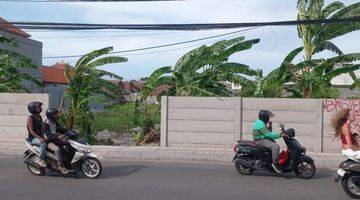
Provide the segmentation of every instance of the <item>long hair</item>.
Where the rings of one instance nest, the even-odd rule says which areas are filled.
[[[350,115],[350,109],[344,109],[335,114],[331,120],[331,126],[334,130],[335,131],[334,138],[338,138],[340,136],[342,127],[347,121]]]

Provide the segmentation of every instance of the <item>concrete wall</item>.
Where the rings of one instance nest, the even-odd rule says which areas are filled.
[[[39,79],[40,80],[42,80],[42,75],[40,69],[42,65],[42,43],[38,41],[23,37],[3,31],[0,30],[0,35],[2,35],[9,38],[12,38],[17,41],[18,45],[18,47],[12,47],[8,45],[4,44],[0,44],[0,48],[1,48],[13,51],[25,56],[31,59],[33,64],[39,67],[39,69],[21,69],[21,72],[30,74],[31,75]],[[41,88],[31,82],[27,81],[23,81],[23,85],[29,90],[33,92],[40,93],[41,93]]]
[[[0,146],[2,146],[1,144],[23,144],[25,139],[28,135],[26,127],[26,121],[29,114],[27,108],[27,104],[33,101],[39,101],[43,103],[43,111],[42,115],[45,120],[44,110],[48,107],[48,94],[34,94],[12,93],[0,93],[0,142]]]
[[[162,146],[166,146],[175,147],[179,146],[196,147],[230,147],[240,136],[240,115],[238,114],[240,110],[240,98],[224,97],[218,98],[196,97],[163,97],[161,107],[161,126],[162,136],[167,136],[162,139]]]
[[[287,128],[294,128],[298,139],[309,151],[316,152],[338,152],[339,148],[339,143],[331,140],[331,130],[329,127],[329,117],[331,113],[324,110],[323,102],[327,100],[311,99],[263,99],[251,98],[229,97],[162,97],[161,108],[161,146],[178,147],[214,147],[229,148],[239,139],[248,140],[252,140],[252,123],[257,119],[259,110],[264,109],[271,110],[277,115],[272,121],[274,122],[273,126],[275,131],[280,131],[278,125],[280,122],[285,124]],[[279,140],[280,144],[284,146],[283,140]],[[360,132],[360,122],[358,128]]]

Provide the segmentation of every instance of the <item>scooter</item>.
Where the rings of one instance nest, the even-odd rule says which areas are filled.
[[[284,124],[280,124],[281,131],[286,134],[283,138],[286,145],[288,149],[282,151],[279,156],[278,166],[282,173],[290,173],[294,172],[299,177],[305,179],[310,179],[315,175],[316,171],[316,167],[312,158],[306,155],[306,148],[301,146],[301,145],[295,138],[295,130],[291,128],[286,130]],[[276,173],[275,172],[271,165],[272,163],[272,155],[271,150],[257,145],[252,141],[238,141],[238,144],[234,145],[235,155],[233,159],[236,171],[243,175],[248,175],[252,174],[256,170],[265,170]]]
[[[86,177],[93,179],[99,178],[102,173],[102,166],[96,155],[91,152],[89,144],[81,140],[79,133],[75,130],[70,130],[65,133],[65,138],[69,145],[63,148],[65,152],[74,151],[75,154],[72,160],[69,160],[70,166],[66,166],[71,172],[76,174],[81,171]],[[57,171],[57,156],[49,149],[47,149],[45,162],[47,165],[46,169],[42,167],[35,161],[39,159],[40,151],[39,145],[35,145],[31,144],[27,138],[25,142],[29,149],[24,152],[24,162],[31,174],[38,176],[43,176],[46,172],[51,171],[49,172]],[[65,155],[64,157],[64,163],[68,159]],[[65,153],[66,156],[69,153]]]
[[[341,180],[342,187],[346,194],[351,197],[355,199],[360,199],[360,161],[355,159],[349,158],[341,163],[339,166],[340,169],[337,172],[338,176],[335,180],[335,182],[339,182]]]

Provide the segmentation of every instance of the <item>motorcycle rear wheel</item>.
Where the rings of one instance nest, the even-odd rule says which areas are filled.
[[[354,174],[346,174],[342,179],[342,187],[346,194],[352,198],[356,199],[360,199],[360,186],[356,186],[360,184],[360,175]],[[355,183],[356,182],[358,183]]]
[[[44,168],[38,169],[28,164],[26,164],[27,168],[32,175],[39,176],[43,176],[45,174],[45,170]],[[40,158],[35,154],[31,155],[30,154],[29,159],[30,159],[35,162],[36,162],[37,158],[38,159]]]
[[[237,158],[234,162],[235,167],[236,171],[242,175],[251,175],[254,171],[254,169],[247,168],[241,165],[238,161],[238,160]]]

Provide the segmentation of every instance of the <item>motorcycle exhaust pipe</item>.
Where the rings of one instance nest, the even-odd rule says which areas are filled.
[[[24,163],[33,167],[35,167],[35,168],[40,170],[42,167],[38,164],[32,160],[28,158],[26,158],[25,160],[24,158]]]
[[[255,169],[252,163],[253,162],[247,161],[245,160],[240,158],[240,159],[235,160],[241,165],[246,168],[251,169]]]

